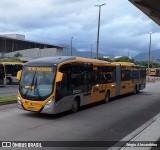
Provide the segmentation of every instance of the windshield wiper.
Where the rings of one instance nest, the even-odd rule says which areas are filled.
[[[31,88],[31,92],[32,90],[32,86],[33,86],[36,73],[36,70],[35,73],[34,73],[32,81],[30,85],[29,85]],[[24,97],[25,99],[30,88],[28,88],[24,95]]]
[[[35,80],[34,89],[34,93],[35,91],[39,99],[42,99],[42,97],[41,97],[39,92],[37,88],[37,77]]]

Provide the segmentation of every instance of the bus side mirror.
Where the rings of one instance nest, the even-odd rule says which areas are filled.
[[[22,72],[22,70],[21,70],[17,72],[17,80],[20,80]]]
[[[63,73],[59,72],[57,72],[56,78],[56,82],[58,82],[62,81],[63,75]]]

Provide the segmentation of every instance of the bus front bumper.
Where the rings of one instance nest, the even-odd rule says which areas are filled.
[[[55,109],[55,103],[54,98],[50,100],[44,105],[42,107],[39,111],[37,111],[33,108],[35,107],[27,107],[27,108],[23,106],[23,104],[19,97],[18,96],[17,102],[18,108],[24,110],[30,111],[43,113],[46,114],[55,114],[56,113],[54,107]]]

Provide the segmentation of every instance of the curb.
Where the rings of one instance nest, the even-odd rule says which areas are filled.
[[[13,100],[13,101],[4,102],[0,102],[0,106],[9,104],[13,104],[17,102],[17,100]]]
[[[125,146],[127,142],[131,142],[138,141],[155,141],[159,139],[159,133],[156,137],[152,132],[149,132],[153,130],[155,132],[154,128],[160,125],[158,124],[157,126],[157,122],[160,123],[160,113],[158,114],[154,117],[138,128],[125,137],[119,142],[115,144],[115,145],[108,149],[111,150],[129,150],[134,149],[138,150],[143,148],[141,147],[127,147]],[[150,136],[150,139],[145,139],[146,135],[147,132]],[[144,150],[149,150],[153,147],[143,147]],[[125,141],[126,141],[126,142],[122,142]]]

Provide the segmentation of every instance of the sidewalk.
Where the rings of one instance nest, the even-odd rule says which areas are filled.
[[[157,115],[157,116],[152,119],[154,120],[149,120],[152,122],[149,126],[145,128],[137,135],[132,139],[130,140],[131,144],[132,142],[134,143],[135,141],[136,145],[135,147],[125,147],[125,146],[120,149],[121,150],[148,150],[152,149],[152,150],[157,149],[160,149],[160,147],[158,148],[156,145],[155,141],[159,141],[160,137],[160,114]],[[153,145],[153,148],[152,147],[148,147],[147,145]],[[137,146],[138,144],[139,142],[139,146]],[[145,145],[142,145],[143,143]],[[141,143],[142,140],[142,144]],[[145,142],[146,140],[146,143]],[[141,145],[143,146],[140,146]],[[145,146],[146,145],[146,148]]]
[[[159,150],[160,148],[159,146],[158,148],[156,142],[160,141],[160,113],[153,118],[141,126],[130,134],[128,135],[124,138],[118,143],[116,144],[111,148],[108,149],[111,150]],[[124,144],[123,140],[124,141],[126,141],[125,145],[121,145],[122,142]],[[118,146],[115,145],[120,145],[120,147]]]

